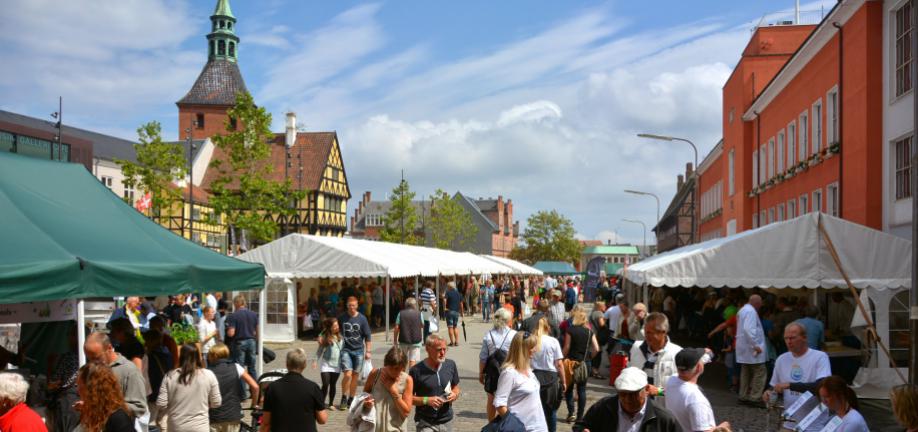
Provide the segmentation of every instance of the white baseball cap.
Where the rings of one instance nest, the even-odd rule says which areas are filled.
[[[620,391],[631,392],[638,391],[646,387],[648,383],[647,374],[642,370],[636,367],[627,367],[621,371],[620,375],[616,379],[614,383],[615,388]]]

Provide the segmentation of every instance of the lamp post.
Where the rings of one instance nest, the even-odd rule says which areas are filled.
[[[670,136],[644,133],[641,133],[636,136],[643,138],[666,141],[679,141],[687,143],[691,146],[694,152],[694,163],[692,172],[694,181],[694,185],[692,191],[691,220],[691,243],[696,243],[696,218],[695,213],[696,207],[698,183],[697,179],[698,159],[698,153],[696,145],[688,139]]]
[[[660,201],[659,197],[655,194],[648,192],[633,190],[629,190],[627,189],[623,191],[626,193],[645,196],[649,196],[653,197],[656,201],[657,206],[656,211],[657,209],[656,218],[656,226],[658,226],[660,221]]]
[[[193,228],[194,218],[193,212],[194,208],[193,187],[194,187],[193,180],[193,164],[194,144],[192,138],[192,128],[197,126],[197,122],[196,120],[192,122],[192,126],[185,130],[189,154],[188,153],[189,173],[189,220],[188,224],[189,238],[192,242],[195,242],[193,235]]]
[[[623,218],[622,221],[632,223],[639,224],[642,226],[643,232],[643,250],[641,255],[643,256],[646,251],[647,246],[646,239],[646,231],[647,233],[646,225],[645,223],[639,220]]]

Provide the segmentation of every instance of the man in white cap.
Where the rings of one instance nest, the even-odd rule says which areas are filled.
[[[710,361],[710,354],[707,349],[697,348],[683,348],[675,357],[675,362],[678,372],[677,376],[670,377],[666,385],[666,394],[665,403],[666,407],[674,416],[684,431],[701,432],[699,431],[709,432],[718,427],[729,429],[729,422],[724,422],[719,425],[716,424],[711,404],[702,392],[697,383],[704,370],[704,364]]]
[[[679,432],[683,430],[670,412],[649,400],[647,389],[648,382],[646,373],[637,367],[628,367],[623,370],[614,382],[618,395],[606,397],[592,405],[582,419],[575,424],[572,429],[576,432],[614,432],[618,431],[635,432],[651,431],[670,432]]]

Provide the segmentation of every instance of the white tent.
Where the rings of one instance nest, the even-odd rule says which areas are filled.
[[[480,255],[482,256],[510,268],[514,269],[516,274],[531,275],[543,275],[542,271],[515,260],[489,255]]]

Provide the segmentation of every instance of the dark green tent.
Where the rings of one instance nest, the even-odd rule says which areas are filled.
[[[546,274],[555,275],[576,275],[580,273],[573,267],[573,265],[567,262],[555,261],[539,261],[532,266]]]
[[[259,289],[264,286],[263,266],[224,256],[179,237],[139,213],[95,179],[83,166],[42,160],[0,151],[0,303],[16,303],[47,300],[134,295],[150,296],[194,292]]]

